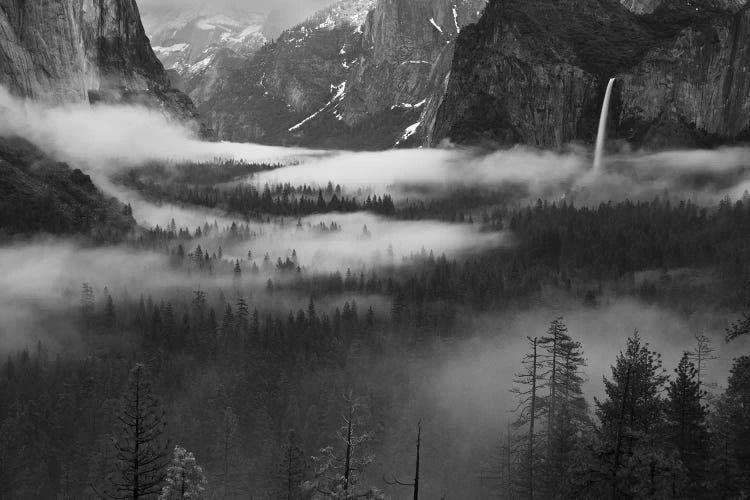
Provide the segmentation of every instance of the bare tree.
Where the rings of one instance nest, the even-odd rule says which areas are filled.
[[[416,453],[415,474],[413,483],[406,483],[399,480],[394,476],[389,479],[384,477],[385,482],[390,485],[395,485],[413,487],[413,499],[418,500],[419,496],[420,465],[421,434],[421,420],[417,423],[418,430],[416,444]]]
[[[696,343],[695,348],[691,351],[686,352],[688,359],[692,361],[696,368],[697,372],[697,382],[701,385],[701,376],[707,361],[718,359],[718,356],[714,355],[715,349],[711,347],[710,339],[703,334],[695,335]]]

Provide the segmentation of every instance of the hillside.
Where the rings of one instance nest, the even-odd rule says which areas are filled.
[[[109,198],[96,188],[88,175],[63,163],[54,161],[24,139],[0,137],[0,234],[7,236],[43,234],[84,236],[96,242],[116,242],[122,240],[136,225],[127,208],[113,198]]]

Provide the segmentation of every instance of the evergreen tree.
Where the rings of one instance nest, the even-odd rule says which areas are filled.
[[[306,461],[304,452],[299,441],[297,434],[294,430],[290,430],[287,434],[287,438],[282,450],[282,455],[281,460],[277,467],[276,480],[276,485],[274,489],[274,498],[281,500],[302,500],[309,496],[303,487],[306,477],[308,465]]]
[[[215,427],[215,434],[211,451],[212,462],[217,465],[213,474],[212,484],[216,484],[214,488],[223,499],[241,493],[247,486],[244,480],[244,460],[240,448],[242,440],[239,427],[239,418],[231,407],[226,407],[219,413],[219,419]]]
[[[305,484],[305,489],[311,493],[315,499],[320,498],[346,499],[363,498],[379,498],[383,495],[373,488],[363,492],[358,491],[358,484],[361,476],[368,465],[372,463],[374,457],[365,449],[373,437],[372,431],[367,430],[367,420],[368,406],[360,399],[354,397],[351,391],[344,396],[346,407],[345,412],[342,416],[343,425],[336,434],[343,445],[343,451],[339,452],[335,447],[330,446],[323,448],[318,456],[312,457],[315,464],[315,478]]]
[[[750,356],[742,356],[734,361],[730,374],[727,389],[718,402],[714,426],[716,437],[714,448],[715,461],[719,466],[717,472],[718,490],[723,498],[744,498],[750,494]]]
[[[520,399],[516,410],[518,417],[514,423],[515,428],[528,427],[523,464],[518,478],[523,482],[519,485],[527,497],[533,500],[535,496],[536,479],[534,475],[541,457],[540,448],[542,443],[539,439],[537,424],[542,412],[542,399],[540,395],[546,385],[545,381],[542,375],[542,364],[539,339],[527,337],[529,345],[529,352],[524,356],[523,361],[524,370],[516,376],[515,381],[517,385],[511,391]]]
[[[122,397],[120,412],[117,419],[121,426],[119,434],[115,442],[119,467],[118,475],[111,477],[111,487],[104,490],[103,494],[110,499],[134,499],[147,498],[160,493],[164,482],[167,457],[166,445],[164,440],[165,422],[157,400],[153,395],[144,364],[136,364],[130,373],[128,387]]]
[[[693,363],[696,370],[696,379],[699,385],[701,383],[701,375],[705,370],[707,362],[719,358],[714,354],[715,349],[711,347],[710,339],[704,335],[696,335],[696,345],[693,350],[687,353],[688,357]]]
[[[666,415],[666,428],[671,445],[676,451],[687,474],[687,483],[685,491],[677,491],[676,482],[672,493],[676,497],[688,497],[693,498],[705,496],[705,492],[703,484],[706,479],[706,464],[708,456],[708,434],[706,418],[707,414],[706,408],[701,403],[702,393],[697,376],[698,371],[695,365],[689,360],[689,355],[685,353],[675,371],[676,375],[667,388]]]
[[[105,305],[104,314],[104,321],[105,327],[110,328],[114,327],[116,318],[115,307],[111,295],[107,294]]]
[[[158,500],[203,500],[207,498],[206,489],[207,481],[204,473],[202,467],[198,465],[193,454],[180,446],[175,446],[171,463],[168,465],[165,479],[165,483]]]
[[[612,370],[612,379],[604,379],[606,399],[602,401],[596,400],[596,413],[601,423],[601,453],[598,458],[606,463],[599,470],[609,469],[609,481],[613,498],[668,494],[673,485],[673,476],[678,465],[671,462],[665,455],[663,443],[664,414],[665,406],[660,395],[668,378],[663,368],[660,355],[650,350],[648,344],[643,343],[637,331],[627,340],[627,351],[620,353]]]
[[[583,395],[582,385],[584,380],[583,368],[585,364],[581,344],[564,335],[557,342],[558,355],[555,396],[548,405],[548,418],[550,422],[547,439],[548,454],[544,469],[545,496],[549,498],[559,498],[568,482],[568,470],[574,459],[574,452],[578,444],[581,434],[594,429],[588,414],[588,405]]]

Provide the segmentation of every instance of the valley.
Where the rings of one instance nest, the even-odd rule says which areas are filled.
[[[743,0],[346,0],[332,1],[64,0],[47,4],[0,0],[0,499],[491,499],[741,499],[750,494],[750,287],[750,161],[746,72],[748,7]]]

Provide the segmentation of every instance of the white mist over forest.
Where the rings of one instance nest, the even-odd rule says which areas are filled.
[[[472,485],[469,470],[487,465],[477,457],[489,455],[517,416],[518,398],[508,390],[516,384],[529,337],[543,336],[552,321],[561,316],[585,353],[583,389],[593,417],[594,398],[607,398],[602,382],[635,329],[658,353],[668,374],[703,333],[717,350],[702,379],[715,395],[724,391],[734,355],[748,348],[747,340],[724,343],[727,327],[740,316],[727,300],[695,307],[695,294],[725,293],[715,270],[696,265],[651,267],[612,278],[589,279],[574,255],[563,255],[545,268],[523,252],[540,252],[560,242],[539,240],[530,248],[517,229],[548,206],[536,200],[595,210],[604,202],[683,200],[714,207],[725,197],[738,200],[750,185],[750,147],[703,150],[610,152],[601,172],[592,170],[592,152],[577,145],[558,152],[519,147],[496,151],[457,147],[371,152],[327,151],[248,144],[199,142],[189,129],[156,112],[137,107],[72,105],[50,108],[0,92],[0,135],[25,137],[49,155],[91,175],[96,186],[128,207],[138,225],[119,244],[95,246],[74,238],[41,237],[0,247],[0,348],[5,356],[41,342],[53,355],[72,356],[122,350],[135,342],[170,369],[191,371],[163,360],[171,346],[153,347],[152,331],[162,328],[173,336],[207,329],[220,347],[182,347],[176,365],[193,356],[227,356],[234,371],[267,368],[263,382],[282,388],[294,384],[294,398],[267,404],[282,407],[283,426],[329,424],[341,407],[310,395],[327,386],[331,400],[355,386],[384,407],[390,422],[378,422],[375,449],[382,459],[364,478],[376,484],[385,474],[407,477],[412,473],[412,433],[415,422],[424,417],[429,456],[424,458],[426,490],[437,498],[455,485]],[[171,197],[196,186],[180,180],[185,162],[210,171],[222,168],[222,161],[269,164],[269,168],[197,191],[196,199],[209,199],[221,191],[282,186],[272,195],[275,213],[233,212],[222,207],[157,196],[145,185],[124,185],[121,177],[157,163],[167,174],[157,185]],[[251,331],[249,311],[256,311],[256,327],[271,358],[295,349],[290,365],[317,367],[291,382],[288,372],[254,357],[236,361],[240,348],[227,348],[240,309],[245,315],[237,328]],[[225,367],[210,365],[197,381],[185,376],[196,392],[169,401],[168,413],[186,430],[203,417],[200,397],[220,399]],[[306,193],[329,204],[333,197],[393,195],[395,215],[365,209],[301,213],[288,209]],[[343,323],[344,334],[324,349],[309,338],[333,323],[347,321],[353,307],[360,323]],[[274,434],[269,416],[252,407],[242,421]],[[211,458],[214,446],[192,431],[185,441]],[[475,207],[460,196],[465,192],[495,200],[489,207]],[[263,447],[266,436],[249,430],[241,442]],[[322,433],[307,429],[306,447],[321,446]],[[461,290],[442,290],[450,276],[462,275]],[[280,341],[271,336],[284,328],[299,334],[299,347],[291,334]],[[501,269],[493,283],[482,282],[486,270]],[[612,264],[615,255],[587,256]],[[236,458],[245,468],[259,458]],[[601,239],[576,226],[593,244]],[[342,361],[331,354],[346,350],[351,356]],[[118,314],[101,319],[112,303]],[[545,278],[529,285],[539,271]],[[280,458],[268,450],[267,462]],[[446,466],[441,456],[453,454]]]
[[[573,145],[569,152],[559,153],[519,147],[493,152],[461,148],[397,150],[380,152],[325,151],[241,143],[196,141],[190,128],[172,121],[159,112],[140,107],[101,105],[70,105],[51,108],[37,102],[20,100],[0,88],[0,107],[8,118],[0,126],[0,134],[24,136],[50,154],[80,165],[93,175],[108,174],[152,160],[208,162],[221,159],[260,163],[277,163],[288,166],[262,173],[251,180],[255,183],[291,183],[324,186],[331,181],[353,188],[391,188],[408,196],[413,188],[424,187],[436,191],[457,186],[500,187],[504,185],[516,185],[526,192],[529,200],[569,198],[572,202],[596,204],[610,200],[643,199],[664,196],[703,202],[717,201],[725,196],[739,198],[750,185],[750,178],[746,166],[750,160],[750,147],[728,147],[711,150],[682,150],[655,152],[624,152],[607,155],[605,172],[592,172],[592,153]],[[704,174],[716,177],[703,179]]]

